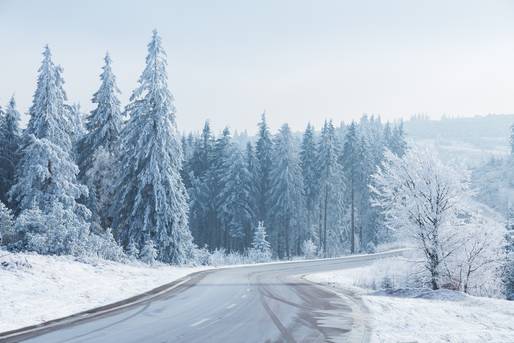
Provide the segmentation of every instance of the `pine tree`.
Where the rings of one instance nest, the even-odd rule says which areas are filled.
[[[188,177],[190,184],[188,191],[190,198],[190,226],[196,243],[201,246],[208,244],[212,244],[212,228],[216,225],[215,198],[216,194],[210,181],[210,175],[209,171],[212,167],[213,162],[214,140],[208,120],[206,121],[200,137],[194,141],[194,150],[186,168],[189,172]]]
[[[21,133],[19,127],[20,115],[16,108],[14,97],[11,97],[5,112],[0,118],[0,197],[0,201],[6,204],[8,200],[7,193],[14,183],[16,170],[19,160],[19,149],[21,145]]]
[[[210,215],[214,222],[211,228],[211,237],[210,242],[211,247],[228,247],[229,243],[228,215],[224,211],[226,208],[225,204],[227,203],[229,194],[223,191],[226,185],[224,180],[230,169],[231,137],[230,132],[228,128],[224,128],[222,135],[217,138],[214,145],[212,161],[207,177],[209,184],[210,198],[214,200],[212,203],[214,207],[210,210],[214,211],[214,216]]]
[[[232,145],[230,151],[229,157],[226,163],[228,164],[227,173],[221,180],[224,185],[221,191],[222,205],[221,215],[231,238],[236,242],[235,247],[242,251],[245,246],[245,239],[254,222],[255,215],[253,211],[252,200],[252,193],[251,195],[253,181],[242,153],[236,146]]]
[[[149,238],[155,243],[159,259],[165,262],[181,264],[187,262],[192,256],[193,246],[191,233],[188,228],[188,200],[186,191],[180,176],[183,160],[183,156],[175,120],[175,109],[172,95],[168,89],[166,69],[167,63],[160,37],[155,30],[148,46],[148,54],[146,58],[146,66],[139,80],[139,84],[131,96],[127,111],[130,115],[130,119],[121,133],[120,142],[120,149],[117,160],[117,179],[113,201],[113,223],[119,240],[125,248],[131,240],[141,248]]]
[[[271,250],[271,244],[267,241],[266,236],[266,228],[261,220],[255,230],[253,239],[252,244],[252,248],[249,254],[255,262],[265,262],[270,260],[272,255]]]
[[[293,138],[288,125],[284,124],[280,129],[274,140],[272,155],[273,166],[270,172],[271,184],[270,201],[272,222],[274,226],[273,232],[277,242],[276,250],[280,258],[284,257],[291,258],[294,248],[294,253],[298,254],[301,246],[301,242],[306,239],[306,235],[304,231],[304,188],[302,174],[298,156]],[[294,247],[290,246],[294,243]]]
[[[345,176],[346,186],[348,197],[348,201],[350,208],[350,252],[355,254],[356,216],[356,205],[360,190],[359,187],[363,179],[362,170],[362,155],[360,151],[359,140],[356,123],[352,122],[348,129],[345,139],[341,162],[343,172]]]
[[[65,106],[66,94],[63,89],[64,81],[62,77],[62,67],[54,65],[51,56],[50,47],[46,46],[43,52],[43,59],[42,64],[38,71],[37,87],[33,99],[33,103],[29,111],[30,117],[27,127],[25,131],[25,136],[33,135],[38,138],[45,138],[67,152],[71,151],[72,147],[72,139],[71,134],[75,131],[74,126],[74,122]]]
[[[65,107],[65,93],[63,89],[62,68],[53,64],[49,48],[45,47],[43,54],[44,58],[39,73],[37,86],[30,112],[30,119],[25,133],[22,154],[16,178],[17,182],[10,190],[10,199],[17,204],[17,209],[21,213],[16,222],[16,233],[20,239],[18,247],[43,253],[66,254],[79,254],[83,251],[89,232],[89,210],[75,201],[80,197],[87,194],[87,188],[77,182],[78,167],[71,158],[72,139],[70,135],[73,131],[72,119]]]
[[[257,220],[258,210],[257,204],[258,200],[257,172],[258,170],[258,162],[256,157],[254,148],[251,142],[248,142],[246,146],[245,157],[245,166],[248,173],[249,180],[248,187],[249,196],[248,203],[251,213],[253,213],[252,225],[248,227],[245,236],[245,246],[249,246],[251,243],[253,235],[253,228]]]
[[[512,210],[513,209],[509,209],[508,218],[507,228],[505,238],[505,248],[506,258],[503,279],[505,287],[505,295],[508,300],[514,300],[514,214]]]
[[[257,142],[256,145],[256,155],[258,162],[257,180],[258,190],[258,199],[257,203],[258,209],[258,217],[260,220],[267,221],[269,217],[269,210],[268,201],[270,190],[270,186],[271,182],[270,177],[270,172],[272,165],[271,153],[272,149],[272,142],[270,132],[266,120],[265,114],[264,112],[258,125],[259,129]]]
[[[322,132],[318,147],[318,162],[320,186],[320,212],[319,241],[318,248],[323,250],[324,256],[339,252],[343,238],[343,234],[344,194],[344,175],[339,161],[340,151],[340,146],[335,134],[335,129],[332,122],[325,122]]]
[[[93,94],[92,102],[96,107],[89,115],[86,119],[86,125],[87,133],[82,139],[79,144],[80,149],[79,164],[81,171],[81,175],[85,175],[87,171],[91,167],[94,154],[99,148],[103,148],[110,152],[114,151],[122,126],[122,116],[118,96],[120,92],[116,84],[116,80],[111,67],[112,61],[108,53],[104,59],[103,72],[100,74],[101,84],[97,92]]]
[[[404,156],[407,149],[407,144],[405,138],[405,134],[403,125],[403,121],[402,120],[399,124],[395,125],[395,126],[392,131],[391,143],[390,150],[396,155],[400,157]]]
[[[87,185],[90,191],[89,197],[86,203],[93,214],[93,221],[96,231],[102,226],[107,227],[111,224],[107,217],[106,209],[110,193],[109,187],[112,183],[114,155],[116,145],[122,126],[122,116],[118,96],[120,92],[116,84],[116,79],[111,68],[111,59],[107,53],[104,59],[103,71],[100,76],[101,82],[99,90],[93,95],[92,102],[97,105],[86,119],[86,125],[87,133],[78,141],[78,163],[80,171],[79,178],[83,183]]]
[[[314,229],[316,221],[317,215],[316,211],[319,199],[319,177],[317,164],[318,160],[315,138],[315,133],[312,125],[308,124],[303,136],[300,153],[300,162],[303,178],[305,199],[307,212],[306,221],[307,219],[307,227],[311,232],[311,234],[315,234]]]

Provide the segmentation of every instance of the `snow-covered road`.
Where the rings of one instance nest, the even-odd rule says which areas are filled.
[[[300,276],[317,272],[365,266],[377,259],[400,253],[398,251],[371,255],[353,256],[344,258],[284,263],[275,263],[208,271],[189,277],[180,287],[134,306],[99,316],[81,320],[73,325],[66,324],[40,336],[31,337],[30,342],[214,342],[263,342],[267,341],[300,342],[342,342],[367,339],[369,330],[364,309],[358,299],[346,295],[342,297],[329,289],[304,280]]]

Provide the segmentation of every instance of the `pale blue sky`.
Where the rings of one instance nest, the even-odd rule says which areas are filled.
[[[407,117],[414,113],[426,113],[432,116],[498,113],[514,113],[514,1],[422,1],[410,0],[370,1],[286,0],[232,1],[51,1],[0,0],[0,34],[2,46],[0,57],[0,100],[4,105],[11,94],[15,92],[21,111],[26,112],[30,104],[43,45],[50,44],[55,62],[64,66],[65,88],[71,101],[79,101],[84,109],[89,110],[91,94],[98,88],[98,76],[105,51],[109,50],[125,104],[143,67],[147,44],[153,28],[158,28],[168,54],[170,87],[176,99],[178,125],[181,130],[198,130],[207,117],[218,130],[225,125],[254,132],[261,111],[266,109],[273,129],[287,121],[296,129],[303,129],[308,120],[318,127],[325,117],[347,121],[366,113],[377,113],[388,119]]]

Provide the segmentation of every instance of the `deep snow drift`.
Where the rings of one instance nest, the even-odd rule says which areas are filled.
[[[373,266],[307,275],[308,280],[333,287],[351,290],[361,295],[364,303],[370,311],[372,331],[371,342],[416,342],[420,343],[449,342],[455,343],[490,342],[514,342],[514,302],[503,300],[469,296],[463,293],[444,290],[437,291],[415,290],[401,290],[390,292],[369,290],[357,286],[371,285],[378,282],[373,274]]]
[[[166,265],[157,265],[152,267],[142,264],[124,264],[101,260],[83,263],[70,256],[47,256],[24,253],[14,254],[0,249],[0,332],[7,331],[70,315],[79,312],[125,299],[173,281],[188,274],[206,268],[180,267],[174,267]]]

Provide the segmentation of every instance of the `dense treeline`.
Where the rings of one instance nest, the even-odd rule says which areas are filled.
[[[377,116],[363,116],[359,122],[336,126],[328,120],[318,132],[309,123],[303,135],[294,133],[286,123],[275,133],[271,132],[264,115],[259,123],[257,136],[233,138],[228,127],[215,136],[207,121],[200,134],[179,135],[175,119],[174,99],[167,86],[166,57],[159,35],[155,31],[149,44],[145,67],[127,105],[122,108],[110,57],[106,55],[99,89],[92,97],[94,108],[84,119],[78,107],[69,105],[64,89],[63,68],[54,64],[49,47],[44,48],[27,129],[20,130],[20,116],[13,98],[0,113],[0,236],[2,244],[13,250],[28,250],[53,254],[93,255],[115,259],[125,256],[150,261],[156,259],[171,263],[187,263],[208,250],[250,252],[260,260],[271,252],[277,259],[302,254],[325,256],[369,250],[388,237],[377,208],[371,206],[368,184],[371,176],[382,161],[387,148],[399,157],[405,153],[406,146],[402,124],[383,124]]]
[[[309,124],[302,136],[293,133],[286,123],[272,136],[264,113],[258,125],[258,134],[253,140],[246,137],[234,139],[226,127],[218,137],[211,130],[208,121],[199,135],[188,134],[181,139],[186,161],[182,173],[190,198],[190,226],[196,243],[201,246],[207,245],[210,249],[223,248],[243,251],[250,246],[254,227],[258,221],[265,221],[273,253],[280,258],[286,258],[303,253],[302,248],[304,242],[310,240],[315,244],[320,255],[327,256],[348,252],[372,250],[376,244],[387,239],[378,211],[371,206],[369,187],[370,177],[382,162],[385,148],[400,156],[404,154],[406,147],[402,123],[397,125],[383,124],[377,116],[363,116],[359,122],[335,127],[332,121],[326,121],[320,132],[316,132],[313,126]]]

